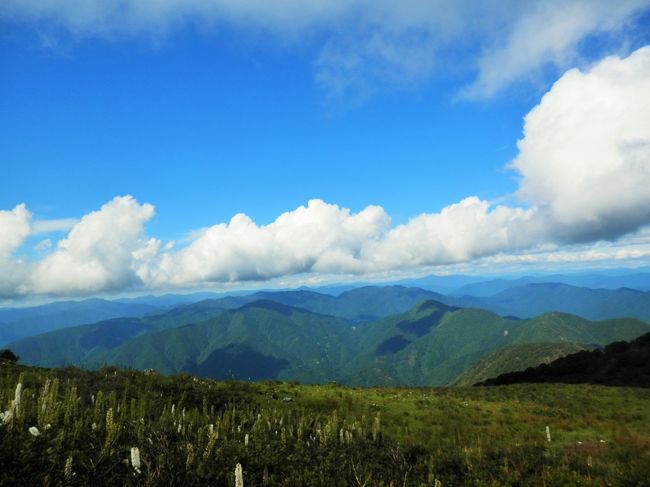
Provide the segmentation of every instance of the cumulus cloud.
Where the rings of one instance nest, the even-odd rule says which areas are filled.
[[[24,241],[29,235],[31,231],[31,220],[32,216],[24,204],[20,204],[11,210],[0,210],[0,257],[6,257],[22,245]]]
[[[439,213],[424,214],[412,219],[406,224],[391,229],[382,240],[371,242],[365,250],[366,260],[372,263],[372,270],[388,270],[406,267],[410,268],[463,262],[504,250],[511,251],[535,245],[541,237],[545,237],[534,218],[534,211],[502,206],[492,207],[487,201],[483,201],[476,197],[469,197],[459,203],[448,206]]]
[[[186,249],[164,254],[153,277],[156,282],[182,284],[197,282],[228,282],[267,279],[284,275],[315,271],[320,272],[361,272],[364,264],[360,259],[362,248],[369,242],[380,237],[390,223],[389,217],[381,207],[370,206],[355,214],[346,209],[318,200],[312,200],[306,205],[281,215],[269,225],[259,227],[245,214],[235,215],[228,224],[219,224],[204,230]]]
[[[143,224],[154,216],[154,207],[149,204],[140,205],[130,196],[115,198],[100,209],[84,216],[72,229],[66,238],[59,241],[55,250],[31,267],[28,288],[30,293],[53,294],[63,294],[79,292],[89,293],[137,286],[141,281],[138,275],[140,261],[149,257],[143,249],[156,245],[156,241],[144,237]]]
[[[442,71],[476,69],[476,79],[462,92],[466,97],[479,98],[492,96],[511,83],[529,77],[548,63],[564,68],[578,57],[580,44],[589,35],[619,33],[641,9],[648,8],[648,0],[544,0],[533,2],[514,0],[339,0],[279,0],[272,2],[261,0],[85,0],[4,0],[0,5],[0,18],[10,21],[33,23],[48,40],[47,45],[56,45],[55,32],[61,29],[79,39],[94,37],[122,39],[135,36],[160,37],[184,25],[199,25],[202,30],[229,25],[245,34],[250,31],[261,32],[280,39],[283,45],[316,40],[315,66],[317,83],[331,95],[366,96],[381,87],[410,86]],[[458,49],[478,55],[468,66],[459,65]],[[621,47],[622,41],[613,45],[614,50]]]
[[[586,241],[615,238],[650,222],[650,94],[650,46],[638,50],[626,58],[608,57],[587,71],[572,69],[559,79],[536,107],[525,117],[524,136],[518,143],[519,153],[510,166],[522,175],[518,194],[521,199],[538,206],[550,221],[555,237],[568,241]]]
[[[24,283],[25,277],[22,262],[13,258],[13,253],[20,248],[30,233],[32,215],[26,208],[24,204],[20,204],[11,210],[0,210],[0,295],[9,295],[17,293],[19,289]]]

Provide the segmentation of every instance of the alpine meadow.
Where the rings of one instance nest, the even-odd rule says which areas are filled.
[[[0,10],[0,486],[459,487],[650,486],[650,0],[371,0],[184,1],[180,0],[4,0]]]

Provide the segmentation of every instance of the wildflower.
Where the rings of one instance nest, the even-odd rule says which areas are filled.
[[[237,463],[235,469],[235,487],[244,487],[243,476],[243,472],[242,467],[240,463]]]
[[[0,423],[2,424],[6,424],[10,423],[13,418],[13,411],[9,410],[3,413],[0,412]]]
[[[546,434],[547,440],[550,444],[551,440],[551,435],[549,426],[547,424],[546,429]]]
[[[247,447],[249,442],[249,435],[248,432],[245,436],[244,441],[245,446]]]
[[[190,468],[194,460],[194,455],[195,457],[193,445],[191,443],[187,443],[186,446],[187,453],[186,464],[186,468]]]
[[[36,426],[33,426],[28,429],[28,430],[31,435],[35,437],[40,436],[41,433],[40,432]]]
[[[15,392],[15,398],[13,404],[14,408],[16,409],[20,406],[22,391],[22,383],[18,382]]]
[[[131,463],[135,472],[138,474],[142,473],[141,472],[140,468],[141,466],[140,457],[140,453],[138,448],[136,447],[131,447]]]
[[[66,461],[64,468],[64,478],[68,480],[71,479],[72,475],[73,475],[72,470],[72,460],[73,462],[72,456],[69,456]]]

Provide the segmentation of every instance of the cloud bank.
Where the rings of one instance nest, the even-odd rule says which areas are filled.
[[[625,58],[609,57],[585,71],[573,69],[565,73],[525,118],[523,138],[518,142],[519,153],[509,167],[518,174],[520,207],[498,205],[471,196],[436,213],[417,215],[404,225],[392,226],[389,215],[379,206],[369,206],[357,213],[317,199],[284,214],[268,225],[258,225],[244,214],[193,233],[189,244],[179,249],[146,235],[145,225],[154,215],[153,205],[140,203],[130,196],[120,196],[77,221],[65,237],[50,248],[43,244],[44,256],[34,261],[15,257],[29,236],[39,231],[24,203],[0,214],[0,295],[13,296],[31,294],[68,295],[141,288],[186,288],[219,283],[258,281],[297,275],[369,275],[471,262],[511,263],[540,261],[565,262],[632,259],[650,256],[650,82],[650,45]],[[62,228],[60,221],[51,227]]]
[[[532,76],[549,63],[563,70],[580,58],[580,43],[592,35],[615,36],[611,48],[618,49],[625,45],[625,38],[616,38],[648,4],[647,0],[543,0],[532,2],[513,0],[339,0],[335,1],[315,0],[191,0],[4,0],[0,5],[0,19],[11,22],[31,23],[50,38],[63,31],[76,39],[93,38],[120,39],[138,37],[160,38],[179,28],[189,25],[204,30],[218,30],[225,25],[239,31],[261,33],[280,40],[281,44],[315,45],[315,78],[328,94],[363,97],[382,87],[408,86],[426,79],[440,71],[458,70],[477,74],[461,94],[471,98],[486,98],[494,95],[510,84]],[[468,66],[458,65],[457,50],[475,56]]]
[[[650,45],[638,50],[625,59],[610,56],[585,72],[573,68],[559,79],[538,105],[525,116],[524,138],[518,142],[519,154],[510,166],[522,176],[518,193],[521,199],[534,205],[549,219],[555,234],[565,241],[590,241],[598,239],[611,239],[636,229],[650,220]]]

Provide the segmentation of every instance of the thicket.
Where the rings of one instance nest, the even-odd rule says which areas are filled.
[[[644,390],[581,386],[516,386],[474,389],[349,389],[337,385],[303,386],[296,383],[215,382],[183,375],[169,377],[108,367],[94,373],[73,368],[38,369],[3,363],[0,369],[0,485],[201,485],[376,486],[549,485],[650,485],[650,393]]]

